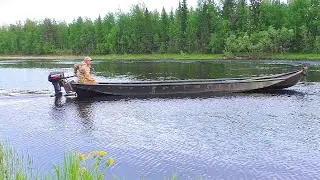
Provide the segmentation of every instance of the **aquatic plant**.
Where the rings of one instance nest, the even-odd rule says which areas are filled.
[[[62,167],[58,166],[60,165],[55,166],[55,172],[52,179],[63,180],[103,180],[104,178],[104,173],[101,172],[101,168],[105,168],[110,167],[113,163],[114,165],[114,160],[112,157],[106,158],[107,151],[93,151],[86,154],[80,152],[78,153],[73,153],[69,152],[65,154],[64,161],[64,166]]]

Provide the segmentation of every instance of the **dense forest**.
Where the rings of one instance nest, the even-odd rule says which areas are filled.
[[[39,22],[28,19],[23,22],[0,27],[0,54],[7,55],[21,55],[72,54],[76,55],[83,54],[95,55],[114,54],[140,54],[163,53],[228,53],[232,54],[241,53],[271,53],[294,52],[320,52],[320,0],[289,0],[285,2],[278,0],[222,0],[218,2],[211,0],[199,0],[197,7],[188,7],[187,0],[182,0],[177,9],[169,11],[164,9],[160,12],[150,10],[144,5],[134,5],[129,12],[123,12],[109,13],[104,16],[100,16],[93,20],[87,18],[79,17],[70,23],[56,21],[48,18]]]

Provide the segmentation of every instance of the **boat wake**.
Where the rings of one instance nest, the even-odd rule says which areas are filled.
[[[0,89],[0,97],[11,97],[27,95],[37,95],[52,94],[52,91],[50,90],[30,90],[14,89]]]

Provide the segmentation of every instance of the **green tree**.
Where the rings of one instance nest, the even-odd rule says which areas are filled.
[[[180,49],[181,51],[185,51],[186,49],[185,45],[186,43],[186,34],[188,19],[188,11],[187,4],[186,0],[182,0],[181,6],[179,1],[179,7],[180,7],[179,11],[180,19]]]
[[[199,45],[197,35],[199,24],[199,19],[198,12],[193,10],[191,7],[188,14],[188,22],[186,32],[187,36],[186,37],[186,52],[193,53],[198,53],[199,51]]]
[[[163,8],[161,13],[160,26],[160,36],[159,34],[160,42],[160,52],[163,53],[167,52],[168,51],[169,41],[169,34],[168,36],[169,28],[169,20],[168,15],[165,9]]]
[[[69,27],[67,23],[65,22],[60,22],[58,25],[57,29],[58,33],[57,42],[58,46],[57,47],[61,53],[70,53],[67,51],[71,49],[69,38]]]
[[[44,46],[44,53],[47,54],[51,54],[55,53],[56,49],[56,46],[59,46],[58,41],[58,28],[56,22],[51,20],[52,19],[46,18],[45,18],[42,25],[43,27],[43,35],[42,39]]]
[[[251,22],[250,21],[250,11],[246,3],[246,0],[239,0],[237,4],[236,5],[236,16],[235,25],[237,32],[248,32],[250,29]]]
[[[305,48],[307,41],[304,36],[306,36],[305,34],[309,32],[305,32],[305,28],[308,24],[309,9],[311,6],[311,0],[295,0],[290,3],[289,4],[288,14],[287,19],[288,27],[294,30],[295,34],[294,46],[293,50],[296,52],[302,51]]]
[[[251,15],[252,19],[253,25],[251,28],[253,31],[253,29],[257,29],[260,30],[260,27],[261,29],[259,22],[260,24],[259,20],[260,12],[260,7],[262,0],[250,0]]]
[[[106,15],[103,20],[103,33],[102,31],[103,36],[103,40],[100,48],[98,49],[101,49],[100,53],[105,54],[114,54],[118,52],[118,37],[119,29],[116,23],[115,16],[114,14],[110,13]]]
[[[143,28],[141,33],[142,37],[141,45],[142,45],[141,53],[145,53],[147,54],[152,53],[153,41],[153,30],[150,12],[149,12],[147,8],[146,7],[144,14],[144,19]]]
[[[96,19],[94,23],[95,35],[96,44],[95,53],[100,54],[104,54],[105,50],[105,44],[103,42],[104,39],[103,34],[103,28],[101,16],[99,15],[97,19]]]
[[[169,20],[170,20],[168,36],[169,36],[168,51],[170,53],[176,53],[180,52],[179,39],[180,32],[179,23],[179,18],[175,18],[175,16],[172,10],[170,12]]]

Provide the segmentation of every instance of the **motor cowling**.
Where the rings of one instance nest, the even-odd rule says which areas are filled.
[[[50,72],[48,77],[48,81],[53,83],[54,82],[58,82],[63,79],[65,78],[64,73],[65,72]]]
[[[48,76],[48,81],[52,83],[54,87],[55,92],[55,96],[58,96],[62,94],[61,89],[62,86],[68,95],[69,95],[73,93],[73,90],[71,84],[74,81],[66,79],[70,77],[65,77],[64,72],[50,72]]]

